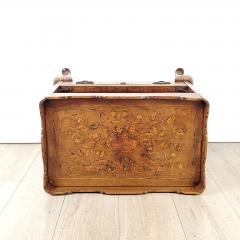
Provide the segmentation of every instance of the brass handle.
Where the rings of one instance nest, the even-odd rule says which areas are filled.
[[[153,84],[170,84],[170,82],[164,81],[156,81],[158,82],[153,82]]]
[[[91,81],[84,80],[82,81],[75,82],[78,84],[95,84],[93,83],[95,82]]]

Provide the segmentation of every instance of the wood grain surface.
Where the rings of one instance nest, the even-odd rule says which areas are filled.
[[[200,193],[204,190],[205,182],[204,169],[206,150],[206,126],[208,111],[208,102],[191,89],[191,85],[182,82],[177,84],[149,85],[117,85],[63,84],[58,86],[50,96],[41,102],[40,107],[42,122],[42,149],[44,162],[45,190],[53,194],[61,194],[74,192],[134,193],[155,192],[177,192],[195,194]]]

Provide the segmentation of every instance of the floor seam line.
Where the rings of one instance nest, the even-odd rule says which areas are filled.
[[[67,196],[64,196],[61,207],[59,213],[55,226],[53,232],[51,240],[52,239],[53,240],[54,238],[54,237],[57,227],[62,211],[63,207],[66,197]]]
[[[178,218],[180,222],[182,229],[183,232],[186,240],[188,240],[187,236],[184,229],[183,224],[180,217],[179,213],[174,200],[172,195],[170,195],[173,203],[176,211],[177,213]]]
[[[121,239],[121,233],[120,230],[121,232],[120,221],[120,217],[119,204],[119,197],[120,197],[118,194],[118,224],[119,236],[119,240]]]

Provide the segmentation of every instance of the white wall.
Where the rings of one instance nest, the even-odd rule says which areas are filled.
[[[207,98],[211,105],[209,120],[209,141],[240,141],[240,15],[240,5],[239,1],[156,1],[133,1],[129,0],[113,1],[27,1],[7,1],[0,3],[0,67],[1,71],[0,82],[0,142],[40,142],[40,121],[38,105],[39,100],[49,93],[52,87],[52,79],[64,67],[70,67],[76,80],[91,80],[98,82],[124,81],[131,82],[151,82],[157,80],[174,80],[174,72],[177,67],[183,67],[186,73],[191,74],[195,81],[195,88]]]

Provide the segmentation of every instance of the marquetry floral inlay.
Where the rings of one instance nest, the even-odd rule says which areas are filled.
[[[158,176],[163,172],[172,168],[182,168],[185,166],[178,160],[178,156],[186,146],[184,144],[184,139],[187,133],[187,129],[178,120],[174,111],[146,111],[142,110],[128,112],[123,109],[112,109],[107,112],[92,108],[88,114],[74,111],[72,111],[61,130],[62,137],[68,142],[70,147],[68,156],[61,162],[66,165],[70,175],[75,176],[80,172],[106,174],[129,174],[127,173],[142,174],[151,171],[153,175]]]

